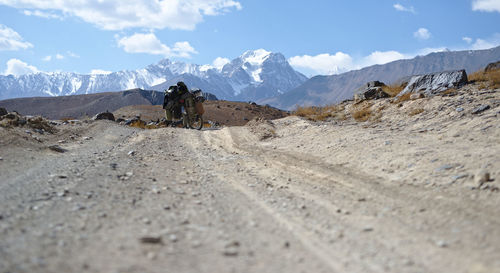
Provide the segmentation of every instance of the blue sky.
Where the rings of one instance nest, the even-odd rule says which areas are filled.
[[[362,67],[444,50],[485,49],[500,45],[500,0],[444,0],[440,1],[408,0],[353,0],[349,1],[331,0],[266,0],[103,0],[62,1],[58,0],[0,0],[0,74],[21,74],[40,71],[49,72],[106,73],[112,71],[141,69],[164,58],[203,65],[208,64],[218,67],[248,50],[263,48],[270,51],[283,53],[289,60],[293,67],[309,76],[319,74],[335,74]]]

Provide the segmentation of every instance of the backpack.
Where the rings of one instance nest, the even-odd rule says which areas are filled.
[[[163,105],[163,109],[170,110],[171,110],[175,102],[175,98],[177,97],[177,93],[178,89],[177,86],[171,86],[166,90],[164,92],[164,98]]]

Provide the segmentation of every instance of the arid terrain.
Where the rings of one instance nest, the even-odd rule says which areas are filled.
[[[285,117],[289,115],[288,112],[277,109],[272,107],[242,102],[235,102],[219,100],[215,101],[207,101],[203,102],[205,113],[203,116],[204,120],[223,126],[239,126],[244,125],[252,119],[256,118],[271,119],[276,119]],[[148,121],[152,120],[153,121],[160,120],[165,117],[165,111],[163,110],[161,105],[134,105],[123,107],[113,112],[115,118],[130,119],[140,116],[141,120]]]
[[[373,100],[370,118],[364,122],[354,120],[349,113],[364,104],[344,103],[338,118],[316,121],[294,116],[274,120],[254,119],[244,126],[232,126],[200,131],[175,128],[144,130],[125,126],[109,121],[84,121],[53,125],[57,132],[50,133],[26,126],[0,129],[0,272],[500,272],[500,89],[482,90],[472,83],[450,95],[395,102],[391,99]]]

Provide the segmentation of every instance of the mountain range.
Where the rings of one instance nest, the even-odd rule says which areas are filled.
[[[375,65],[358,70],[350,71],[342,74],[329,76],[316,76],[311,78],[302,84],[286,93],[272,98],[264,99],[257,102],[273,105],[278,108],[291,110],[298,106],[315,106],[333,104],[353,97],[355,90],[367,82],[376,80],[381,81],[387,84],[391,84],[409,76],[451,70],[465,69],[467,73],[471,73],[480,70],[490,63],[500,60],[500,47],[495,47],[490,49],[482,50],[448,51],[433,53],[423,56],[418,56],[412,59],[397,60],[383,65]]]
[[[449,51],[433,53],[409,59],[400,60],[381,65],[376,65],[332,76],[316,76],[309,79],[293,69],[281,53],[272,53],[262,49],[247,51],[237,58],[218,69],[210,66],[191,64],[164,59],[143,69],[132,71],[121,71],[108,74],[90,75],[71,73],[40,73],[17,76],[0,76],[0,100],[4,99],[24,97],[39,97],[73,95],[125,90],[138,88],[161,91],[183,80],[191,89],[196,87],[213,94],[219,99],[245,101],[255,101],[261,104],[268,104],[281,109],[291,110],[298,105],[323,105],[336,103],[353,97],[354,91],[367,82],[375,80],[390,84],[409,76],[449,70],[464,69],[469,73],[479,70],[489,63],[500,60],[500,47],[490,49],[484,50]]]
[[[279,53],[273,53],[260,49],[247,52],[219,69],[204,65],[189,64],[181,62],[174,62],[168,59],[163,59],[159,63],[150,65],[143,69],[132,71],[121,71],[108,74],[80,74],[63,72],[59,73],[47,73],[43,72],[18,76],[0,76],[0,99],[27,97],[57,96],[87,94],[112,91],[117,91],[138,88],[162,91],[178,81],[183,81],[191,88],[200,88],[204,91],[214,94],[220,99],[231,100],[257,100],[282,94],[306,81],[307,77],[294,70],[283,55]]]

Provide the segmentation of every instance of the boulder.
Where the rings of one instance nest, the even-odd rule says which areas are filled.
[[[479,106],[474,109],[473,109],[471,113],[474,114],[478,114],[487,110],[491,108],[490,105],[481,105]]]
[[[8,113],[6,109],[1,107],[0,108],[0,116],[7,115]]]
[[[100,113],[95,116],[94,116],[93,120],[108,120],[115,121],[115,118],[113,114],[109,112],[104,112]]]
[[[400,97],[403,95],[410,93],[422,93],[427,97],[439,94],[451,88],[458,88],[464,85],[468,82],[467,75],[465,70],[458,70],[454,71],[448,71],[429,74],[425,75],[421,75],[413,76],[408,83],[404,90],[395,97]]]
[[[486,72],[487,72],[500,69],[500,61],[499,61],[492,63],[488,64],[484,70]]]
[[[203,98],[204,96],[205,100],[216,101],[219,99],[214,94],[206,92],[203,92]]]
[[[378,81],[370,81],[372,82],[369,82],[365,85],[369,88],[376,87],[382,87],[386,85],[382,82]]]
[[[384,92],[382,87],[386,85],[385,84],[381,82],[377,81],[372,81],[367,83],[356,91],[356,93],[354,96],[355,100],[368,100],[384,98],[391,97],[385,92]]]
[[[8,113],[4,115],[4,118],[12,120],[18,120],[19,118],[19,114],[15,112],[10,112],[12,113]]]

